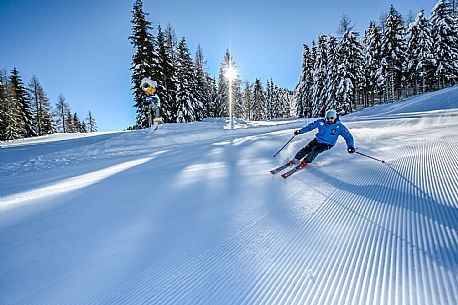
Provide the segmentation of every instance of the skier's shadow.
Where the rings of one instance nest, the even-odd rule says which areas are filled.
[[[411,230],[425,230],[420,228],[426,223],[429,223],[430,228],[434,231],[444,231],[439,227],[443,226],[449,228],[445,231],[455,231],[458,229],[458,209],[449,205],[447,202],[441,203],[435,199],[407,178],[398,170],[392,166],[387,164],[392,175],[391,177],[387,177],[382,181],[377,181],[373,184],[351,184],[343,181],[331,176],[324,172],[319,171],[320,177],[334,186],[338,189],[366,198],[370,201],[359,201],[363,204],[381,204],[391,206],[396,206],[400,209],[410,210],[410,220],[406,220],[406,214],[401,211],[394,215],[399,220],[392,223],[403,223],[412,225],[416,223],[416,227]],[[420,246],[422,243],[417,240],[406,240],[406,242],[412,242],[414,247],[419,247],[419,250],[436,261],[439,256],[451,258],[457,257],[458,253],[458,248],[435,243],[428,246]],[[398,230],[395,233],[396,227],[387,227],[382,223],[376,221],[371,217],[361,214],[360,209],[356,209],[352,208],[342,201],[333,201],[338,204],[365,218],[374,225],[382,227],[399,238],[405,239],[407,237]],[[393,181],[395,176],[399,177],[409,184],[410,188],[407,192],[401,189],[382,186],[388,181]],[[447,267],[453,267],[458,268],[458,262],[452,259],[448,261]],[[358,181],[369,181],[368,177],[363,176]],[[444,264],[443,259],[439,258],[439,263]],[[428,233],[435,235],[441,233]],[[431,237],[423,236],[423,239]]]
[[[386,177],[386,175],[372,175],[369,177],[362,177],[358,181],[370,181],[369,178],[378,176],[384,177],[383,181],[376,181],[372,184],[363,183],[359,184],[351,184],[329,175],[325,172],[319,171],[319,175],[323,180],[328,182],[337,188],[366,198],[374,202],[378,202],[388,205],[393,205],[410,210],[415,213],[453,230],[458,230],[458,209],[445,202],[440,202],[415,184],[406,177],[398,170],[391,165],[386,164],[392,173],[392,177]],[[384,186],[387,182],[396,181],[395,175],[407,183],[411,187],[407,190],[399,189],[395,187]]]

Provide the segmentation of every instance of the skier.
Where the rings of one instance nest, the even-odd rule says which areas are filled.
[[[327,111],[326,110],[325,119],[320,119],[298,130],[294,131],[294,135],[302,134],[318,128],[318,132],[313,140],[296,153],[295,157],[289,162],[290,166],[296,163],[303,158],[299,167],[303,167],[314,160],[318,154],[330,149],[334,146],[340,134],[345,140],[347,145],[347,150],[350,154],[355,152],[353,137],[346,127],[339,120],[336,110],[331,109]]]

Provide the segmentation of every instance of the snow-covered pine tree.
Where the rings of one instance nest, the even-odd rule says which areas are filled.
[[[176,50],[176,38],[175,33],[170,23],[166,28],[164,32],[159,28],[158,37],[158,51],[159,65],[163,75],[162,80],[163,87],[159,87],[158,93],[161,100],[161,105],[162,117],[165,122],[173,123],[177,121],[178,106],[176,102],[177,96],[177,85],[178,81],[177,77],[176,64],[177,59]]]
[[[288,89],[286,88],[281,88],[280,91],[281,97],[284,104],[284,113],[283,118],[287,118],[295,116],[295,112],[296,106],[294,98],[294,93]]]
[[[86,128],[87,132],[96,132],[97,130],[97,126],[96,121],[90,110],[88,111],[88,115],[86,119]]]
[[[271,84],[273,88],[272,90],[273,94],[273,100],[272,98],[273,104],[273,118],[282,118],[284,114],[285,109],[284,111],[285,106],[278,85],[274,84],[272,80],[271,79]]]
[[[336,97],[339,83],[338,82],[339,78],[338,76],[339,60],[340,60],[338,52],[338,42],[336,37],[331,34],[328,38],[328,44],[327,53],[328,65],[325,83],[326,91],[326,99],[325,104],[327,109],[332,108],[336,109],[337,108],[336,102],[337,98]]]
[[[289,110],[289,103],[288,101],[283,94],[283,88],[280,88],[277,84],[275,87],[275,96],[276,114],[276,118],[283,118],[287,117],[286,114]]]
[[[327,88],[325,87],[326,83],[328,65],[327,56],[327,35],[320,34],[318,38],[317,46],[316,51],[316,56],[314,64],[313,75],[312,100],[312,117],[323,116],[326,110],[327,106],[326,104]]]
[[[41,121],[42,117],[41,112],[42,114],[42,101],[39,95],[39,90],[42,89],[38,79],[35,75],[33,75],[31,80],[30,80],[28,88],[30,95],[32,99],[34,111],[35,111],[34,122],[37,134],[39,136],[43,135]]]
[[[389,101],[393,100],[401,97],[401,93],[406,61],[406,46],[404,22],[402,17],[392,4],[391,6],[385,22],[381,48],[382,58],[386,63],[386,72],[385,76],[387,88],[387,94]]]
[[[4,106],[5,112],[3,115],[4,123],[5,126],[3,132],[2,138],[6,140],[10,140],[22,138],[24,137],[24,125],[22,119],[22,113],[20,105],[16,97],[16,93],[15,88],[8,80],[6,83],[6,97]]]
[[[21,111],[20,113],[21,127],[22,125],[21,137],[29,137],[36,136],[36,133],[33,122],[33,117],[31,104],[30,97],[24,84],[16,68],[13,68],[11,73],[9,82],[14,89],[16,101]]]
[[[203,106],[200,100],[199,102],[195,96],[197,86],[194,71],[195,70],[185,38],[183,37],[178,45],[177,54],[177,74],[178,78],[177,87],[177,102],[178,110],[176,116],[179,123],[189,122],[203,119]]]
[[[135,53],[132,58],[132,65],[130,69],[132,72],[132,90],[134,91],[134,95],[136,112],[136,125],[144,128],[149,126],[149,112],[150,106],[146,101],[146,97],[140,87],[142,79],[146,77],[150,78],[154,76],[153,72],[157,67],[157,60],[155,60],[156,55],[153,45],[154,37],[150,34],[151,24],[146,18],[148,14],[143,11],[143,0],[135,0],[132,12],[132,36],[128,38],[135,49]]]
[[[245,87],[242,94],[243,118],[247,120],[252,120],[253,106],[253,85],[251,84],[247,81],[246,83],[245,81]]]
[[[371,96],[371,104],[374,105],[375,99],[375,94],[377,93],[381,94],[381,90],[377,87],[378,82],[377,81],[378,77],[377,72],[379,69],[381,61],[381,42],[382,36],[379,28],[374,21],[371,21],[368,29],[365,33],[365,36],[363,40],[363,46],[364,50],[363,53],[365,58],[363,62],[364,71],[363,82],[364,80],[363,89],[367,96]]]
[[[241,85],[241,81],[237,75],[236,79],[232,81],[232,89],[233,107],[233,114],[235,118],[240,118],[244,117],[244,113],[242,96]]]
[[[214,76],[208,75],[207,80],[208,86],[209,84],[210,93],[210,97],[208,105],[208,116],[211,117],[216,117],[216,113],[215,109],[216,101],[218,93],[218,88],[216,80]]]
[[[217,96],[215,102],[215,108],[216,114],[215,112],[216,117],[225,117],[229,116],[229,81],[226,77],[225,74],[229,66],[235,68],[236,66],[232,57],[229,51],[230,50],[226,50],[223,60],[220,65],[218,80],[218,91]],[[232,81],[233,87],[240,83],[238,79]]]
[[[265,103],[265,93],[260,79],[256,79],[255,84],[254,82],[252,101],[252,115],[251,113],[252,120],[257,121],[261,120],[265,118],[266,118],[266,112],[264,107]]]
[[[75,120],[74,116],[71,112],[70,108],[69,108],[65,116],[66,118],[66,132],[69,133],[76,133],[77,131],[77,122],[75,122]]]
[[[223,61],[220,65],[218,77],[218,89],[216,98],[213,107],[214,107],[213,111],[215,117],[227,117],[229,114],[228,108],[229,90],[229,85],[227,80],[225,76],[225,72],[226,68],[229,64],[230,56],[228,50],[227,50],[224,57]]]
[[[407,51],[407,76],[413,89],[413,94],[417,94],[418,90],[421,93],[431,90],[431,81],[434,76],[434,65],[435,61],[433,55],[433,42],[430,31],[429,21],[424,14],[424,10],[421,10],[418,14],[414,22],[409,24],[409,37]]]
[[[6,77],[6,73],[4,70],[0,70],[0,140],[6,140],[5,136],[7,123],[7,102]]]
[[[84,120],[79,118],[80,117],[77,117],[77,113],[73,114],[75,115],[73,116],[77,118],[78,125],[77,123],[78,131],[78,132],[83,133],[87,133],[86,124]]]
[[[55,131],[54,121],[52,117],[51,111],[51,107],[47,96],[37,77],[33,75],[28,85],[29,93],[32,99],[32,104],[34,111],[34,118],[35,130],[37,131],[37,135],[45,135],[54,133]]]
[[[340,63],[338,69],[338,84],[336,96],[336,103],[335,107],[338,112],[343,113],[348,113],[353,111],[353,105],[356,101],[356,89],[362,76],[362,72],[361,68],[363,63],[363,58],[362,47],[357,38],[357,33],[352,31],[346,31],[343,35],[339,42],[337,49]]]
[[[157,39],[155,41],[155,46],[157,50],[157,67],[154,72],[154,79],[157,83],[157,89],[156,93],[159,97],[161,101],[161,116],[165,122],[169,122],[171,115],[171,111],[168,106],[171,102],[168,102],[169,97],[167,88],[172,86],[169,79],[166,74],[174,69],[172,65],[172,59],[168,57],[168,53],[166,50],[165,36],[160,25],[158,27]]]
[[[298,84],[296,86],[294,92],[294,98],[296,102],[296,114],[298,117],[302,117],[306,116],[307,112],[307,108],[309,108],[309,103],[311,99],[311,83],[308,82],[310,75],[311,77],[311,72],[313,68],[313,65],[310,65],[310,51],[309,47],[305,44],[303,44],[302,66],[301,73]]]
[[[312,97],[314,80],[314,66],[316,58],[316,54],[317,50],[314,40],[310,49],[304,44],[303,60],[302,65],[302,70],[299,85],[295,90],[296,116],[301,117],[311,117],[313,108],[313,101]]]
[[[82,126],[80,119],[78,117],[76,111],[73,115],[73,128],[75,133],[82,132],[84,132]]]
[[[433,48],[434,52],[434,57],[436,61],[435,66],[435,73],[437,80],[437,85],[439,89],[455,83],[458,77],[458,45],[457,22],[453,15],[453,6],[449,1],[439,0],[432,10],[430,21],[431,25],[431,35],[434,42]]]
[[[209,117],[211,112],[210,112],[212,100],[211,87],[208,82],[209,76],[206,70],[205,65],[206,62],[204,58],[202,49],[200,45],[198,45],[194,61],[195,71],[196,84],[195,95],[196,99],[201,102],[203,107],[202,109],[203,113],[201,115],[202,118]]]
[[[69,112],[70,114],[70,108],[68,103],[67,103],[63,94],[59,94],[55,107],[55,109],[54,116],[58,131],[64,133],[69,132],[67,129],[68,124],[67,123],[67,116]]]
[[[215,77],[208,75],[207,78],[207,82],[209,86],[210,92],[210,101],[208,107],[208,116],[211,117],[217,117],[218,110],[217,104],[218,90],[218,86]]]
[[[264,108],[266,112],[266,119],[269,120],[275,117],[274,114],[274,85],[272,79],[267,81],[265,93]]]

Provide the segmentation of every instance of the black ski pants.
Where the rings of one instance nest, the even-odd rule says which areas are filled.
[[[313,140],[300,150],[299,150],[295,156],[295,159],[300,160],[305,157],[305,162],[310,163],[315,159],[318,154],[330,149],[334,146],[332,145],[320,143],[315,139],[313,139]]]

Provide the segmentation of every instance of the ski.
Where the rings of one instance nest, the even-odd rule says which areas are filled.
[[[270,171],[271,174],[275,174],[283,170],[291,165],[289,162],[287,164],[280,166],[271,170]]]
[[[286,172],[281,175],[282,177],[282,178],[286,179],[287,178],[299,170],[305,167],[305,165],[300,164],[294,167],[290,170]]]

